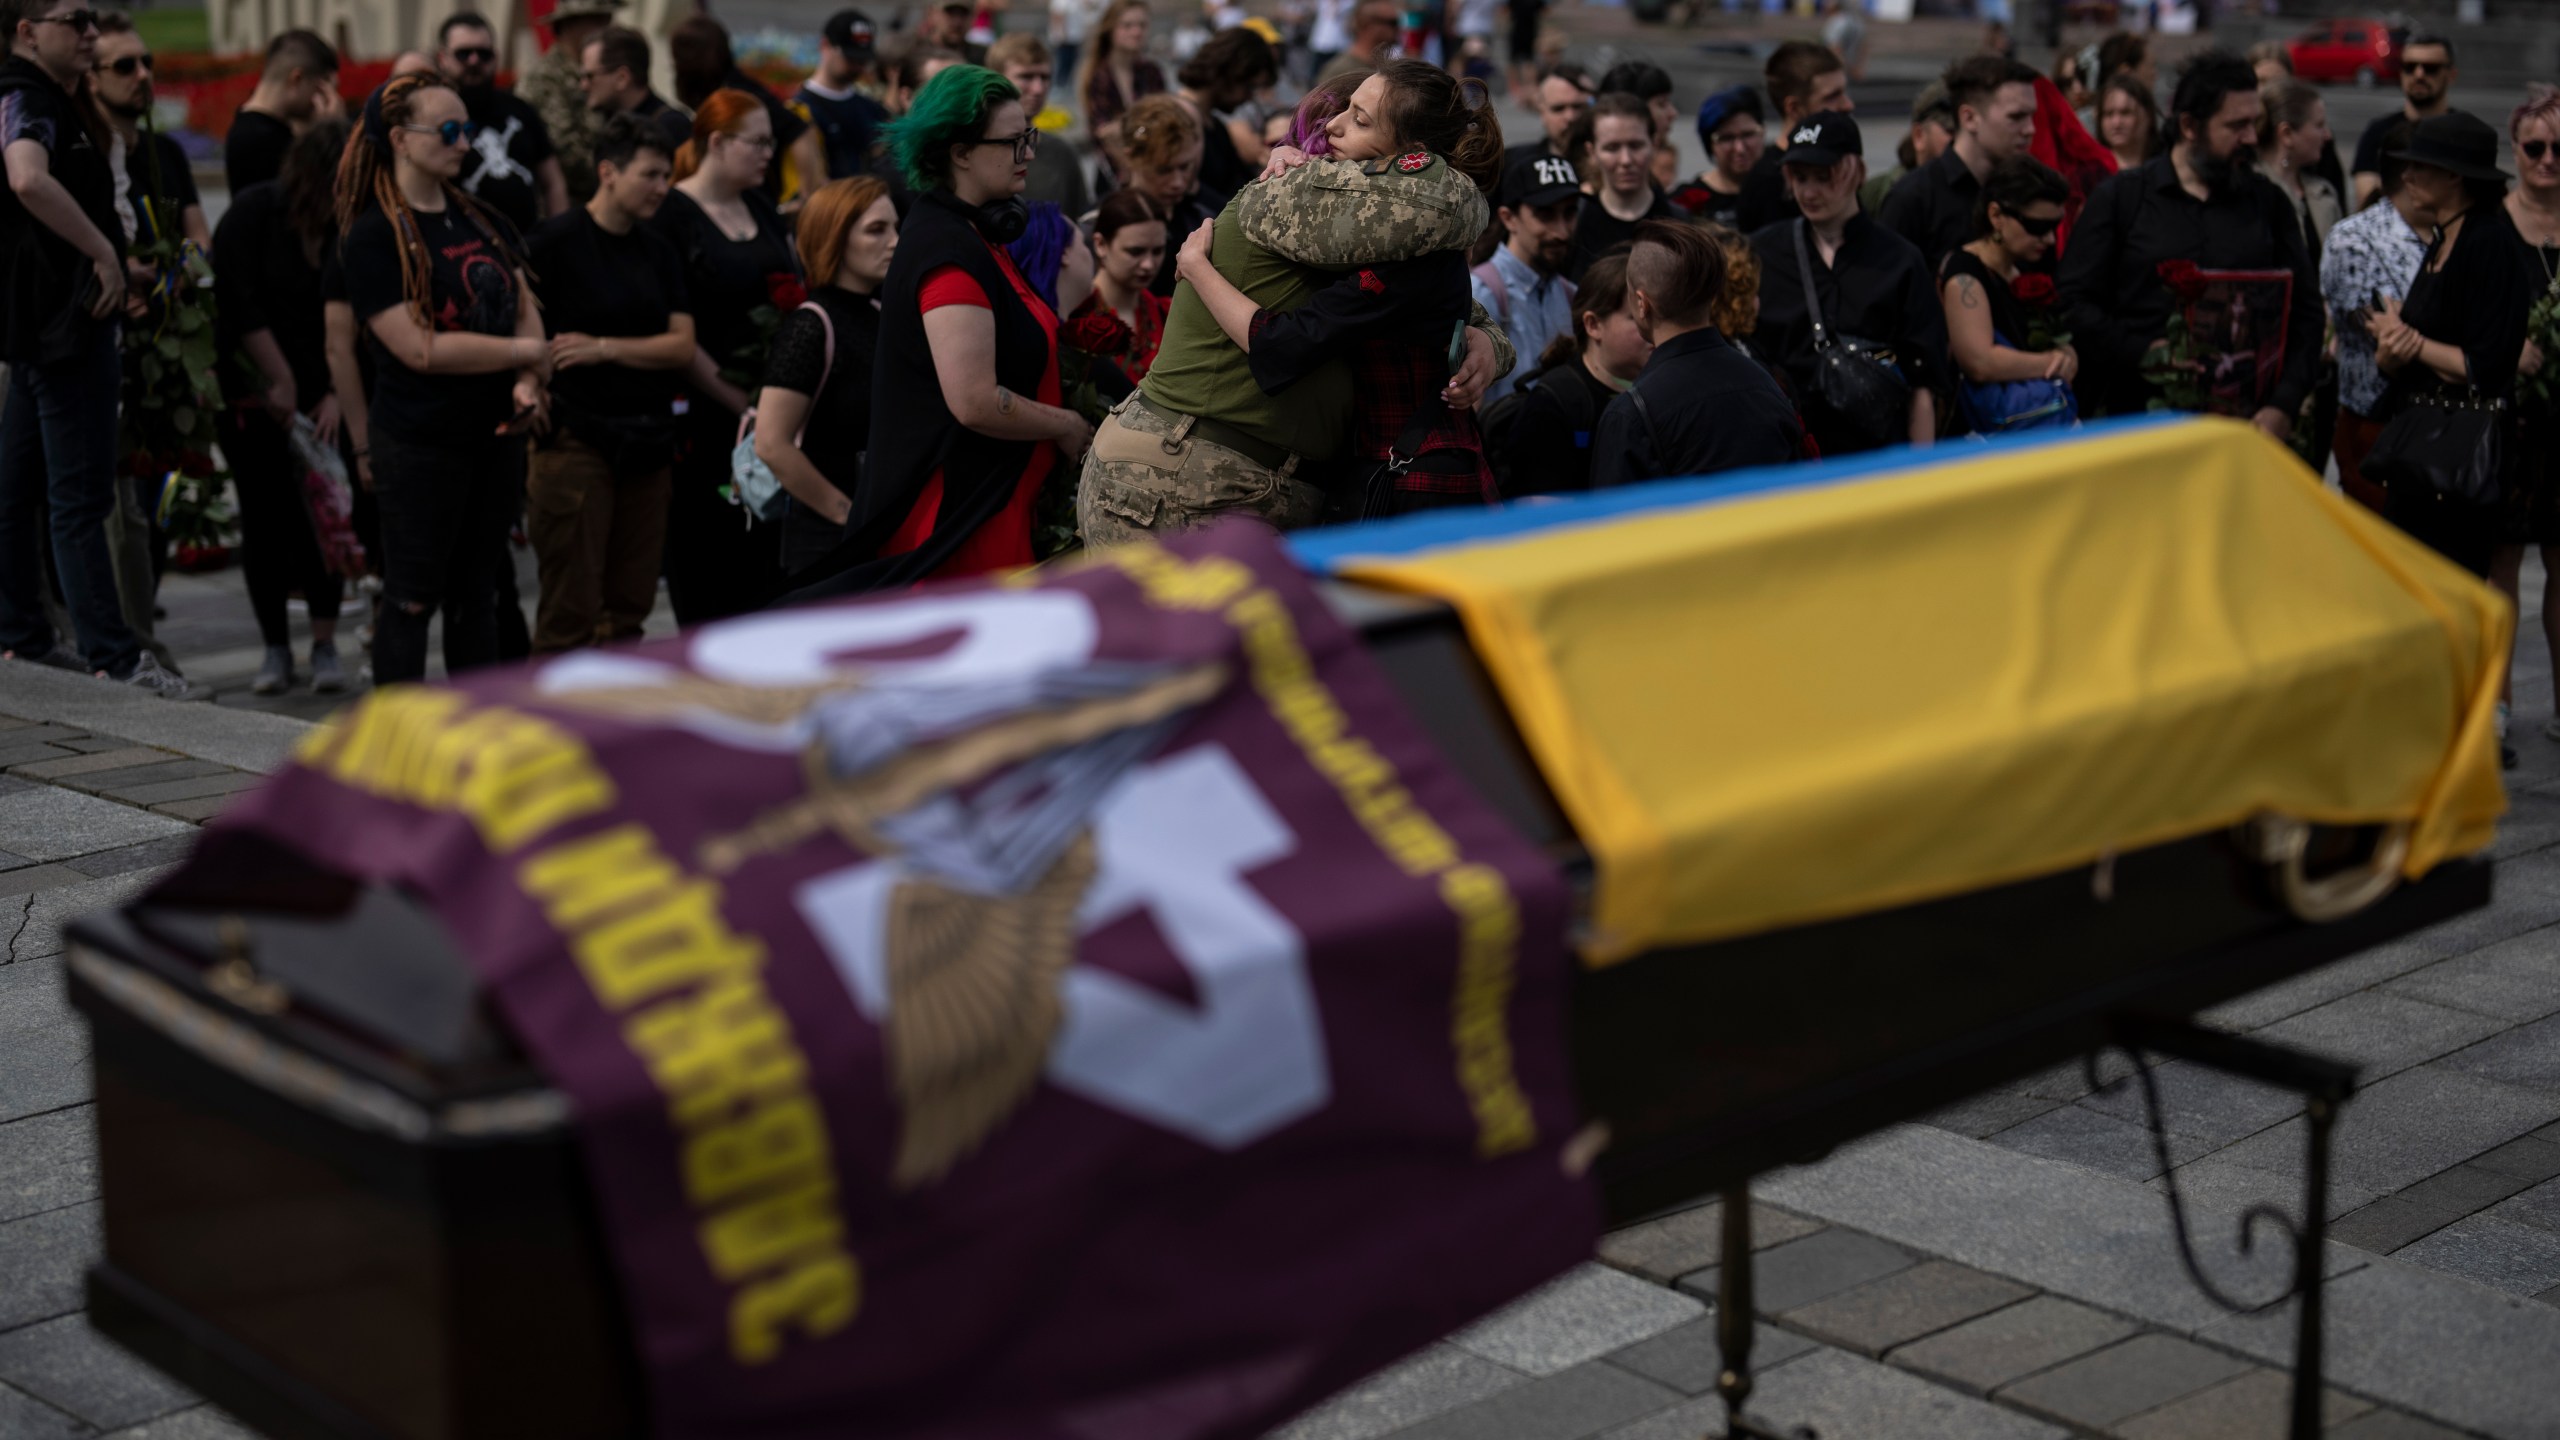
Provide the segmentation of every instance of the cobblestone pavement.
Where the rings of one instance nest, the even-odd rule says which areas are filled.
[[[1838,1440],[2005,1440],[2010,1437],[2218,1440],[2281,1435],[2291,1343],[2288,1307],[2227,1317],[2190,1285],[2176,1258],[2150,1144],[2130,1086],[2091,1093],[2076,1067],[2033,1077],[1758,1185],[1756,1415]],[[2341,1440],[2560,1436],[2560,749],[2539,733],[2554,704],[2550,662],[2530,638],[2517,665],[2519,768],[2500,840],[2499,897],[2490,909],[2244,999],[2206,1017],[2365,1066],[2337,1136],[2327,1412]],[[0,674],[0,1440],[242,1440],[250,1432],[92,1333],[81,1314],[81,1273],[99,1245],[85,1030],[62,998],[60,924],[133,895],[184,849],[194,825],[286,753],[305,722],[221,703],[172,705],[52,671],[9,665]],[[1712,1329],[1718,1210],[1711,1204],[1617,1232],[1590,1266],[1337,1398],[1278,1433],[1283,1440],[1685,1440],[1720,1429]],[[2298,1198],[2299,1121],[2284,1097],[2173,1064],[2159,1070],[2172,1153],[2211,1270],[2229,1291],[2269,1296],[2282,1288],[2280,1243],[2244,1261],[2229,1244],[2246,1204]],[[181,653],[201,675],[246,606],[214,576],[173,594],[172,616],[198,628]]]

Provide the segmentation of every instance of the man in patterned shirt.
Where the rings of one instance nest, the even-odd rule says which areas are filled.
[[[581,73],[581,59],[586,45],[617,20],[625,0],[563,0],[559,7],[541,22],[552,30],[553,44],[524,74],[517,87],[519,95],[534,107],[548,131],[572,201],[582,205],[592,198],[599,183],[592,148],[603,118],[590,110]]]
[[[2336,338],[2340,408],[2333,448],[2345,492],[2379,513],[2384,506],[2383,488],[2363,478],[2360,464],[2383,428],[2377,414],[2387,383],[2377,368],[2375,343],[2364,322],[2383,297],[2404,300],[2423,260],[2427,242],[2416,227],[2410,193],[2396,172],[2390,176],[2385,199],[2339,222],[2331,231],[2320,261],[2320,284]]]

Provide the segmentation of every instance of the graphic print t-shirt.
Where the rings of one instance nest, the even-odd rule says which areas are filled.
[[[470,119],[477,127],[457,181],[463,190],[504,216],[521,233],[529,231],[541,217],[538,167],[556,153],[546,126],[532,106],[510,92],[493,88],[460,91]]]
[[[370,325],[375,315],[407,305],[393,222],[378,208],[355,220],[346,237],[342,258],[348,299],[362,326],[376,367],[371,412],[374,429],[414,443],[433,444],[448,439],[486,440],[512,416],[512,371],[482,375],[429,375],[416,372],[379,342]],[[437,332],[509,336],[516,330],[518,304],[510,255],[517,244],[502,220],[492,220],[503,247],[456,206],[442,212],[415,216],[431,263],[429,313]]]

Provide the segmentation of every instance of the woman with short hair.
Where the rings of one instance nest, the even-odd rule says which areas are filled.
[[[1521,401],[1509,434],[1486,437],[1508,452],[1509,481],[1504,498],[1590,489],[1591,437],[1607,404],[1632,383],[1653,350],[1632,307],[1626,280],[1627,250],[1618,248],[1594,260],[1574,294],[1574,332],[1557,336],[1540,359],[1541,367],[1518,386]]]
[[[1177,96],[1190,106],[1203,129],[1203,155],[1198,183],[1213,194],[1229,197],[1256,176],[1269,152],[1259,130],[1263,118],[1254,98],[1277,81],[1278,67],[1269,43],[1251,29],[1237,27],[1217,32],[1179,69]]]
[[[915,194],[882,290],[880,338],[874,361],[872,413],[898,419],[875,427],[863,474],[851,498],[850,532],[837,554],[842,567],[798,592],[805,597],[862,592],[1030,564],[1032,506],[1050,469],[1082,455],[1093,429],[1062,402],[1055,316],[1004,250],[1030,223],[1021,199],[1029,154],[1042,140],[1011,81],[982,67],[962,65],[942,71],[919,92],[909,113],[889,126],[890,140]]]
[[[1165,212],[1169,246],[1177,249],[1183,239],[1223,210],[1229,197],[1207,191],[1199,179],[1205,146],[1202,125],[1179,98],[1165,94],[1140,101],[1123,117],[1118,154],[1126,187],[1147,195]],[[1170,300],[1176,283],[1175,267],[1170,262],[1160,267],[1149,288],[1160,297]]]
[[[1978,238],[1949,252],[1941,262],[1938,283],[1948,331],[1950,357],[1963,383],[1957,398],[1967,420],[1980,434],[2019,428],[2069,427],[2077,419],[2068,389],[2037,387],[2058,410],[2030,417],[1996,407],[2001,386],[2045,380],[2067,388],[2076,377],[2079,359],[2069,343],[2034,344],[2035,310],[2048,310],[2047,328],[2059,329],[2051,279],[2034,268],[2053,251],[2070,189],[2058,172],[2028,157],[2015,157],[1998,163],[1984,183],[1976,206]],[[2022,284],[2042,290],[2039,298],[2020,291]]]

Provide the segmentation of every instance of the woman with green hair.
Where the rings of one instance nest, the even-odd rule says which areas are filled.
[[[879,341],[873,362],[873,430],[863,475],[853,492],[847,539],[795,599],[856,593],[1031,564],[1033,503],[1053,466],[1074,461],[1090,441],[1091,426],[1062,403],[1055,312],[1024,279],[1004,247],[1023,234],[1029,213],[1021,199],[1030,157],[1042,139],[1011,81],[981,66],[956,65],[937,73],[886,131],[892,155],[916,194],[883,290]]]

